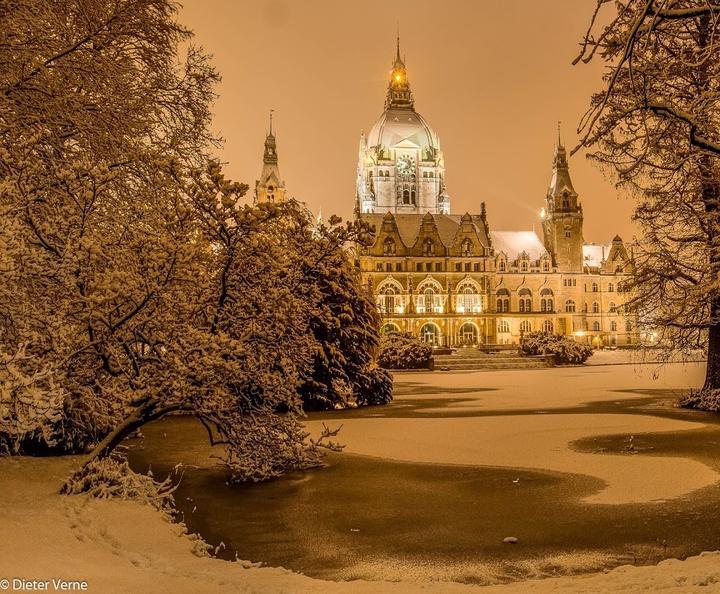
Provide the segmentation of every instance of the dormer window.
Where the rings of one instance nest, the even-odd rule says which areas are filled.
[[[393,238],[388,237],[384,240],[383,247],[383,255],[394,256],[396,253],[396,244]]]
[[[506,272],[506,264],[505,260],[500,260],[498,264],[498,271],[501,272]]]
[[[461,253],[462,257],[470,257],[472,254],[473,244],[471,240],[467,238],[463,240],[461,247]]]

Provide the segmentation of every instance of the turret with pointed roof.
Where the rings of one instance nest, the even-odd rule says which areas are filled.
[[[273,110],[270,110],[269,128],[264,145],[263,165],[260,177],[256,182],[254,204],[268,201],[273,202],[282,202],[285,198],[285,184],[280,175],[279,169],[276,139],[273,130],[272,120]]]
[[[558,136],[554,151],[552,175],[546,197],[546,205],[543,211],[543,226],[544,242],[547,250],[552,256],[555,265],[569,272],[581,272],[583,265],[582,247],[583,243],[583,217],[582,208],[578,200],[578,195],[573,186],[570,174],[566,150],[562,142],[558,123]]]

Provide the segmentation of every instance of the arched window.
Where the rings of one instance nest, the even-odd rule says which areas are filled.
[[[500,259],[498,263],[498,271],[501,272],[505,272],[506,270],[506,263],[504,259]]]
[[[607,291],[610,292],[614,292],[614,284],[612,283],[608,283],[607,287]]]
[[[510,295],[508,290],[503,288],[497,291],[497,306],[496,311],[500,313],[504,313],[509,312],[510,299]]]
[[[456,308],[458,313],[475,312],[479,312],[482,310],[481,303],[481,296],[479,293],[478,287],[471,281],[464,281],[457,286]]]
[[[418,313],[442,313],[443,309],[442,289],[437,281],[431,280],[426,280],[418,286],[418,295],[416,304]]]
[[[592,313],[596,314],[599,313],[600,313],[600,306],[598,302],[596,300],[592,305]]]
[[[510,325],[508,320],[498,320],[497,327],[497,332],[500,334],[505,334],[510,333]]]
[[[576,306],[574,300],[570,299],[565,302],[565,312],[570,313],[574,313],[576,310]]]
[[[378,307],[383,314],[399,313],[401,302],[400,292],[396,287],[391,284],[386,284],[381,287],[378,293],[377,302]]]
[[[529,268],[529,264],[528,261],[523,259],[520,263],[520,268],[522,272],[527,272]]]
[[[423,244],[423,256],[434,256],[435,254],[434,243],[432,239],[426,238]]]
[[[473,249],[473,245],[472,241],[468,237],[462,241],[461,247],[461,257],[471,257]]]
[[[609,304],[608,309],[609,313],[616,313],[617,309],[616,303],[611,301]]]
[[[541,297],[540,308],[541,312],[550,312],[554,311],[553,291],[548,288],[543,288],[540,293]]]
[[[530,313],[532,310],[532,295],[530,289],[524,288],[519,291],[519,311],[522,313]]]
[[[592,293],[593,292],[598,292],[599,288],[597,283],[595,282],[593,282],[591,286]]]
[[[626,324],[626,332],[632,332],[633,330],[633,325],[631,321],[627,319]]]
[[[430,178],[434,178],[434,174],[431,170],[428,174],[429,179]]]
[[[383,244],[383,255],[394,256],[396,253],[396,244],[395,240],[391,237],[386,237]]]
[[[545,320],[543,323],[543,332],[549,333],[553,333],[554,331],[554,326],[552,320]]]
[[[380,330],[382,334],[399,333],[400,329],[396,324],[392,323],[387,323],[382,326]]]
[[[550,268],[550,265],[548,260],[543,260],[542,263],[542,271],[545,272],[549,272]]]
[[[600,322],[596,321],[594,321],[592,327],[593,331],[598,332],[600,331]]]
[[[410,197],[410,190],[408,189],[404,189],[403,192],[403,204],[407,204],[405,205],[411,204]]]
[[[617,323],[616,321],[612,321],[610,325],[610,327],[612,332],[616,332],[617,330]]]
[[[523,320],[520,324],[520,329],[521,333],[528,333],[532,331],[531,321],[527,320]]]

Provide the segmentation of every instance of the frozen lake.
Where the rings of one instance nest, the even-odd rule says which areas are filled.
[[[702,383],[702,364],[672,364],[656,375],[650,366],[617,366],[516,371],[397,374],[396,399],[390,406],[311,415],[308,427],[317,432],[323,423],[344,425],[338,440],[346,444],[346,453],[328,457],[328,467],[260,485],[227,486],[225,472],[214,465],[204,429],[191,419],[168,418],[145,428],[145,439],[134,441],[130,462],[140,471],[151,465],[156,476],[163,476],[180,460],[189,465],[175,497],[189,526],[214,545],[225,543],[221,557],[250,559],[329,579],[434,579],[481,583],[590,571],[626,563],[646,564],[720,548],[716,527],[720,516],[720,425],[714,416],[672,407],[678,390]],[[514,546],[501,541],[510,535],[519,538]]]

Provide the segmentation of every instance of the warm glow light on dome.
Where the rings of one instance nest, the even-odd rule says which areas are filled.
[[[400,80],[401,82],[402,76],[400,74],[396,74],[395,79],[395,80],[399,82]]]

